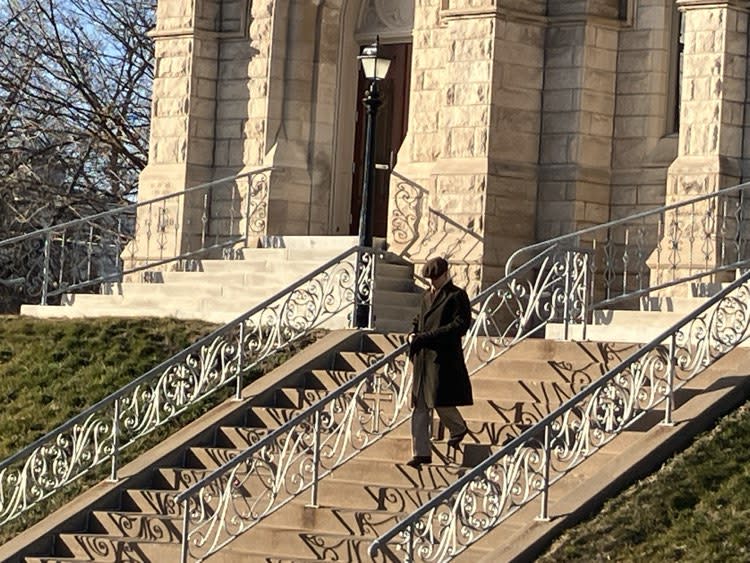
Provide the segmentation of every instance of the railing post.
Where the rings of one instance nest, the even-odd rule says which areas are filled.
[[[676,366],[675,365],[676,343],[676,334],[672,334],[670,338],[668,363],[667,368],[667,387],[668,385],[665,408],[665,417],[662,425],[671,426],[674,424],[673,419],[674,397],[674,379]]]
[[[367,283],[364,282],[365,260],[365,256],[371,249],[360,247],[357,252],[357,260],[355,269],[354,292],[354,300],[355,302],[352,327],[357,328],[372,328],[373,311],[372,310],[372,294],[373,290],[372,275],[374,272],[374,265],[371,265],[371,269],[370,278]],[[369,304],[367,298],[369,293]]]
[[[203,206],[201,218],[201,248],[205,248],[206,244],[207,232],[207,228],[210,217],[209,216],[209,207],[210,203],[209,199],[211,191],[210,187],[209,189],[203,196]]]
[[[549,521],[548,506],[548,500],[550,465],[551,447],[550,424],[546,424],[544,430],[544,440],[543,453],[544,457],[543,472],[543,488],[541,494],[541,501],[540,514],[535,520],[547,522]]]
[[[243,381],[243,347],[245,327],[245,323],[241,321],[239,329],[239,339],[237,349],[237,374],[236,381],[235,400],[241,400]]]
[[[311,500],[308,506],[314,508],[318,508],[318,490],[320,462],[320,446],[321,439],[320,434],[321,416],[320,409],[315,410],[314,425],[313,454],[313,480],[311,490]]]
[[[58,281],[58,288],[64,287],[65,279],[64,281],[65,258],[66,249],[67,241],[67,234],[65,230],[63,230],[61,239],[60,256],[59,268]]]
[[[374,315],[374,296],[377,260],[376,255],[373,247],[370,258],[371,260],[369,283],[369,310],[368,327],[373,329],[375,320]]]
[[[584,342],[587,338],[588,310],[590,300],[593,300],[594,284],[595,274],[593,271],[593,264],[595,263],[594,254],[584,253],[584,277],[583,281],[584,287],[582,309],[582,334],[581,338]]]
[[[376,435],[380,433],[380,420],[381,416],[380,413],[382,401],[381,400],[381,391],[382,387],[381,378],[377,372],[372,375],[375,379],[373,389],[375,397],[374,400],[374,410],[372,424],[372,432]]]
[[[93,232],[94,230],[93,225],[89,227],[89,234],[87,244],[87,261],[86,280],[83,281],[90,281],[92,277],[93,251],[94,240]]]
[[[189,518],[189,499],[185,499],[183,502],[183,514],[182,529],[181,548],[180,563],[188,563],[188,552]]]
[[[251,187],[252,183],[253,175],[248,175],[250,176],[246,176],[247,183],[247,187],[245,211],[245,230],[244,237],[245,245],[247,246],[249,238],[250,225],[251,201],[252,191]]]
[[[571,270],[571,251],[565,251],[564,286],[563,313],[564,341],[569,339],[570,310],[571,290],[571,279],[572,275]]]
[[[415,524],[413,521],[409,526],[408,542],[407,547],[407,554],[406,563],[412,563],[414,560],[414,540]]]
[[[50,270],[51,235],[51,231],[48,231],[45,238],[44,249],[44,257],[42,277],[41,305],[46,306],[47,304],[48,289]]]
[[[120,413],[120,400],[118,397],[114,402],[114,408],[112,434],[113,448],[110,481],[115,482],[118,480],[117,474],[119,469],[120,445],[120,429],[119,425]]]

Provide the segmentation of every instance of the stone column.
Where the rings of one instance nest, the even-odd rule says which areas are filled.
[[[157,6],[156,29],[151,33],[155,43],[155,65],[152,104],[152,114],[148,166],[141,172],[138,198],[142,201],[177,192],[211,179],[213,166],[218,43],[214,27],[218,18],[220,0],[205,0],[198,2],[183,0],[160,0]],[[136,263],[174,256],[195,247],[199,242],[202,226],[203,197],[189,197],[150,207],[142,207],[138,214],[136,239],[124,253],[125,259]]]
[[[678,5],[683,14],[685,43],[682,70],[680,123],[678,156],[669,169],[667,187],[667,203],[675,203],[739,183],[741,177],[745,104],[747,92],[747,48],[748,16],[747,2],[730,0],[707,2],[703,0],[677,0]],[[663,236],[660,247],[650,260],[652,267],[652,283],[667,282],[733,260],[727,253],[733,250],[722,245],[722,235],[736,230],[733,217],[723,214],[723,202],[718,206],[713,199],[679,212],[668,214],[662,227]],[[728,209],[734,209],[731,201]]]
[[[430,255],[443,254],[452,262],[454,278],[474,292],[502,276],[504,261],[517,246],[533,242],[543,57],[544,1],[451,0],[442,2],[420,2],[415,14],[412,86],[409,129],[392,182],[389,240],[398,251],[404,248],[417,263]]]
[[[609,220],[612,144],[614,122],[618,35],[618,2],[610,1],[593,3],[574,0],[550,0],[549,5],[549,26],[546,32],[547,40],[538,208],[537,239],[544,240]]]
[[[269,209],[269,234],[304,235],[322,235],[328,232],[331,189],[331,167],[335,114],[337,67],[340,44],[341,1],[337,0],[318,1],[304,0],[292,0],[287,2],[276,2],[270,66],[267,149],[265,163],[280,168],[271,174]]]

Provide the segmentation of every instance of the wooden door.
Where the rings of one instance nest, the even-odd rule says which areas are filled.
[[[380,55],[392,59],[387,78],[377,83],[382,103],[376,117],[375,144],[375,160],[376,164],[373,199],[372,219],[373,236],[386,237],[390,176],[390,170],[396,161],[396,157],[407,132],[409,99],[409,89],[411,62],[411,43],[380,45]],[[362,101],[369,85],[360,67],[359,71],[357,120],[355,138],[352,186],[350,235],[358,234],[360,211],[362,196],[363,171],[366,124],[366,110]]]

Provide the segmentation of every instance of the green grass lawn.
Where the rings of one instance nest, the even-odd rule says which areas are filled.
[[[6,458],[196,341],[217,327],[205,322],[168,319],[118,319],[46,320],[12,316],[0,316],[0,459]],[[0,544],[59,507],[92,484],[109,475],[109,464],[104,464],[14,521],[0,527]],[[229,386],[160,429],[153,432],[139,443],[124,451],[122,463],[126,463],[189,421],[196,418],[229,396],[233,390]],[[282,353],[270,358],[251,374],[247,382],[285,361],[294,352],[312,340],[306,339]]]
[[[215,327],[201,321],[179,321],[167,319],[134,320],[129,319],[43,320],[19,317],[1,317],[0,322],[0,460],[5,458],[28,444],[189,345]]]
[[[617,497],[607,502],[596,516],[565,533],[539,561],[543,563],[616,561],[645,563],[678,561],[693,562],[750,562],[750,402],[742,407],[719,421],[715,428],[699,437],[690,447],[670,460],[656,473],[631,487]]]

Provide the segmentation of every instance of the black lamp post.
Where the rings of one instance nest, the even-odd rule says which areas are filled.
[[[377,82],[386,77],[390,64],[390,59],[378,57],[379,39],[373,44],[365,47],[359,57],[365,76],[371,82],[363,100],[367,112],[366,123],[363,180],[358,234],[360,247],[371,248],[373,244],[372,221],[372,212],[374,192],[375,160],[375,144],[376,115],[381,103]],[[360,299],[356,311],[356,324],[358,328],[364,328],[369,326],[370,307]],[[357,271],[362,271],[361,259]]]

